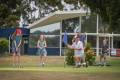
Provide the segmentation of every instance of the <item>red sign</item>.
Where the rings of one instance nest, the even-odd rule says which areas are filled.
[[[120,49],[116,49],[116,56],[119,56],[120,58]]]

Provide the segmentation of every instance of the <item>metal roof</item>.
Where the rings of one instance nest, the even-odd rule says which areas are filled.
[[[57,11],[53,13],[52,13],[45,17],[39,20],[34,22],[35,23],[30,24],[29,27],[29,28],[33,29],[31,28],[35,28],[47,25],[55,23],[60,22],[63,20],[77,17],[82,16],[86,16],[87,11],[73,10],[75,11]]]

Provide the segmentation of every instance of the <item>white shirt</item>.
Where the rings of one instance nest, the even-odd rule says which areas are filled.
[[[75,54],[84,54],[84,49],[82,41],[78,41],[77,44],[75,41],[72,45],[72,47],[75,48],[80,48],[80,50],[74,50]]]

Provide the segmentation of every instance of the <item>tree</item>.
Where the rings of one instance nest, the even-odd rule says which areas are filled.
[[[26,10],[24,10],[28,8],[25,6],[27,6],[25,1],[27,0],[0,0],[0,28],[14,27],[18,27],[18,24],[21,14],[24,15],[25,14],[26,16],[25,12],[26,14]]]
[[[114,32],[119,32],[120,28],[120,14],[119,16],[120,12],[120,0],[75,0],[77,1],[71,0],[65,0],[66,3],[67,1],[67,3],[76,5],[78,1],[79,2],[80,2],[82,6],[84,4],[91,9],[91,12],[94,12],[100,15],[103,21],[107,23],[109,26],[109,31]]]
[[[37,3],[38,5],[36,6],[40,5],[39,8],[40,10],[39,11],[42,11],[42,9],[46,9],[45,10],[44,14],[49,14],[47,13],[54,12],[56,10],[63,10],[64,6],[62,3],[62,1],[66,2],[66,4],[70,4],[75,6],[74,7],[73,9],[79,9],[83,7],[87,9],[88,8],[90,8],[91,12],[93,12],[99,14],[105,24],[107,24],[106,28],[107,27],[110,27],[108,28],[110,32],[116,32],[118,33],[120,29],[120,22],[119,24],[120,20],[120,14],[119,16],[120,12],[120,0],[111,0],[113,1],[109,0],[34,0],[35,2],[38,1]],[[40,8],[40,6],[44,6],[41,10]],[[52,6],[53,9],[51,10],[50,10]],[[59,9],[55,9],[56,7]]]

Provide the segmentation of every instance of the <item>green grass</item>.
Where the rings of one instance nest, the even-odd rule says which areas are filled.
[[[120,78],[120,58],[113,58],[109,59],[109,63],[111,66],[102,67],[98,66],[90,66],[87,68],[83,67],[77,68],[73,68],[73,66],[64,65],[64,61],[63,57],[59,57],[51,56],[53,57],[48,57],[47,64],[45,67],[40,67],[38,63],[39,61],[37,60],[39,60],[37,56],[22,56],[21,62],[23,67],[24,68],[13,68],[11,65],[11,56],[9,57],[0,57],[0,79],[3,80],[34,80],[119,80]]]
[[[79,68],[65,67],[66,68],[62,67],[46,67],[42,68],[36,67],[31,67],[17,68],[13,68],[8,67],[4,68],[0,68],[0,71],[47,71],[60,72],[66,72],[77,73],[75,72],[80,73],[120,73],[120,68],[116,67],[93,67],[83,68]]]
[[[23,64],[23,68],[13,68],[9,62],[8,63],[9,59],[8,58],[4,60],[4,59],[1,61],[6,61],[2,63],[4,64],[0,64],[0,71],[43,71],[48,72],[46,71],[51,72],[64,72],[79,73],[120,73],[120,60],[109,60],[109,64],[110,62],[111,66],[99,67],[101,66],[90,66],[87,68],[83,67],[79,68],[73,68],[73,66],[64,66],[63,59],[58,60],[56,58],[50,58],[48,64],[44,67],[39,67],[38,64],[37,65],[34,59],[36,58],[32,58],[33,60],[31,63],[27,61],[26,61],[26,57],[25,57],[23,62],[25,61],[27,62],[23,63],[21,64]],[[57,60],[58,61],[57,63],[56,61]],[[56,60],[53,60],[55,59],[56,59]]]

